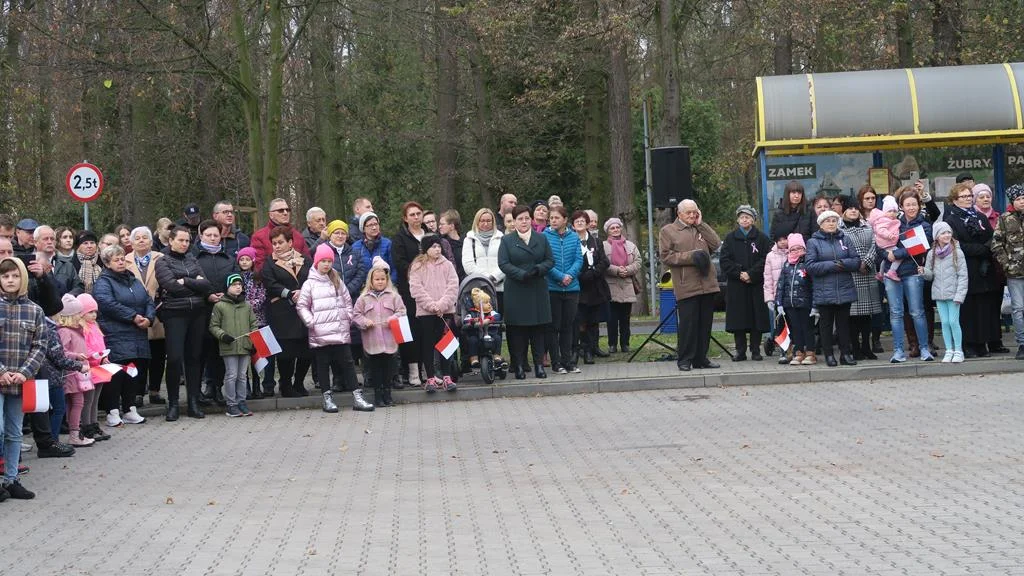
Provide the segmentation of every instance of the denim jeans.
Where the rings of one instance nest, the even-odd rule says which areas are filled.
[[[50,420],[50,435],[55,442],[59,440],[59,436],[64,418],[67,411],[65,395],[63,385],[53,386],[51,381],[49,388],[49,398],[51,409],[49,416]]]
[[[2,414],[2,444],[4,460],[3,483],[8,484],[16,480],[21,449],[23,419],[22,406],[22,397],[18,395],[0,394],[0,414]]]
[[[924,278],[918,275],[904,277],[899,283],[890,279],[885,279],[885,285],[887,297],[889,303],[894,355],[903,355],[905,338],[903,322],[904,304],[906,302],[922,350],[927,349],[928,336],[927,325],[924,309]]]
[[[1012,310],[1011,313],[1015,335],[1016,342],[1018,346],[1024,346],[1024,278],[1008,278],[1007,282],[1011,303]]]

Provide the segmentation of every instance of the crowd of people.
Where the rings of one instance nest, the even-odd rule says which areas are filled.
[[[335,394],[350,393],[354,410],[368,411],[393,405],[391,390],[419,386],[428,393],[456,391],[459,377],[485,363],[524,380],[528,372],[546,379],[545,366],[558,373],[580,372],[579,363],[630,350],[630,309],[639,292],[640,252],[617,217],[605,220],[601,239],[597,214],[587,209],[569,212],[557,195],[525,205],[506,193],[497,210],[479,208],[466,231],[457,210],[432,211],[415,202],[405,202],[389,237],[369,198],[356,199],[351,217],[331,218],[318,206],[305,211],[305,226],[294,225],[290,202],[279,197],[269,203],[266,223],[248,235],[237,226],[231,202],[216,202],[208,219],[197,204],[186,205],[179,220],[160,218],[154,227],[119,225],[109,233],[50,226],[29,217],[0,217],[0,408],[3,417],[3,481],[0,498],[30,499],[34,495],[20,484],[23,424],[29,426],[40,458],[63,457],[111,438],[110,430],[147,421],[139,412],[144,403],[163,406],[166,421],[179,420],[179,388],[185,386],[185,415],[201,419],[213,403],[223,407],[227,417],[252,416],[247,402],[258,398],[307,396],[306,377],[311,373],[325,412],[338,413]],[[47,381],[49,409],[22,415],[22,394],[27,381]],[[598,346],[599,322],[609,323],[609,348]],[[439,346],[450,334],[460,340],[458,356]],[[267,327],[276,353],[259,352],[256,343],[267,346]],[[502,358],[501,333],[507,332],[510,357]],[[478,287],[464,293],[459,287],[469,278]]]
[[[1018,360],[1024,360],[1024,185],[1009,186],[1007,212],[994,211],[992,190],[966,173],[959,175],[941,209],[922,180],[881,198],[869,184],[861,187],[856,196],[819,197],[809,201],[800,182],[790,181],[773,215],[768,235],[757,228],[758,210],[745,204],[735,210],[737,227],[723,239],[705,222],[697,204],[689,199],[678,204],[678,220],[660,230],[660,261],[671,270],[680,326],[691,325],[695,329],[678,331],[678,369],[719,367],[708,356],[714,294],[720,290],[711,257],[717,252],[726,279],[726,331],[733,334],[737,349],[732,361],[748,360],[762,360],[761,337],[766,333],[788,335],[789,345],[780,350],[779,364],[814,366],[822,355],[827,366],[853,365],[884,351],[879,337],[885,329],[892,332],[891,363],[904,363],[909,357],[932,362],[941,348],[941,362],[960,363],[963,359],[1010,352],[1002,343],[1004,286],[1008,296]],[[941,346],[935,338],[935,310],[941,323]]]

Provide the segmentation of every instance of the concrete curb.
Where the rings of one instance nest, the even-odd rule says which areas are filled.
[[[860,366],[829,368],[823,365],[782,370],[722,371],[699,371],[662,376],[641,376],[629,378],[589,379],[566,379],[562,377],[545,381],[531,379],[524,381],[507,380],[500,384],[490,385],[460,385],[455,393],[440,392],[429,394],[419,389],[393,390],[393,398],[400,404],[582,394],[626,392],[652,390],[785,384],[946,376],[965,376],[1019,372],[1024,371],[1024,363],[1010,358],[975,359],[961,364],[910,362],[902,364],[872,364]],[[314,389],[308,397],[253,400],[248,403],[254,412],[277,410],[316,409],[321,408],[321,397]],[[143,415],[156,418],[164,414],[165,406],[147,405],[140,411]],[[339,407],[350,409],[352,404],[351,394],[337,393],[334,398]],[[203,409],[212,415],[223,413],[223,408],[212,406]],[[184,406],[180,413],[185,417]],[[372,392],[366,399],[372,400]]]

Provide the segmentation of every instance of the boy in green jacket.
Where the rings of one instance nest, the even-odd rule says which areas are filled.
[[[224,394],[227,405],[227,417],[252,416],[246,404],[246,375],[253,346],[248,334],[257,330],[257,320],[251,307],[244,297],[242,278],[237,274],[230,274],[226,280],[227,291],[220,301],[216,303],[211,314],[210,327],[211,334],[220,341],[219,350],[225,366]]]

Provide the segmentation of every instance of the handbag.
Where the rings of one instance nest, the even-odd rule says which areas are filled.
[[[631,279],[633,290],[635,295],[640,295],[642,291],[642,287],[638,278],[635,274]]]

